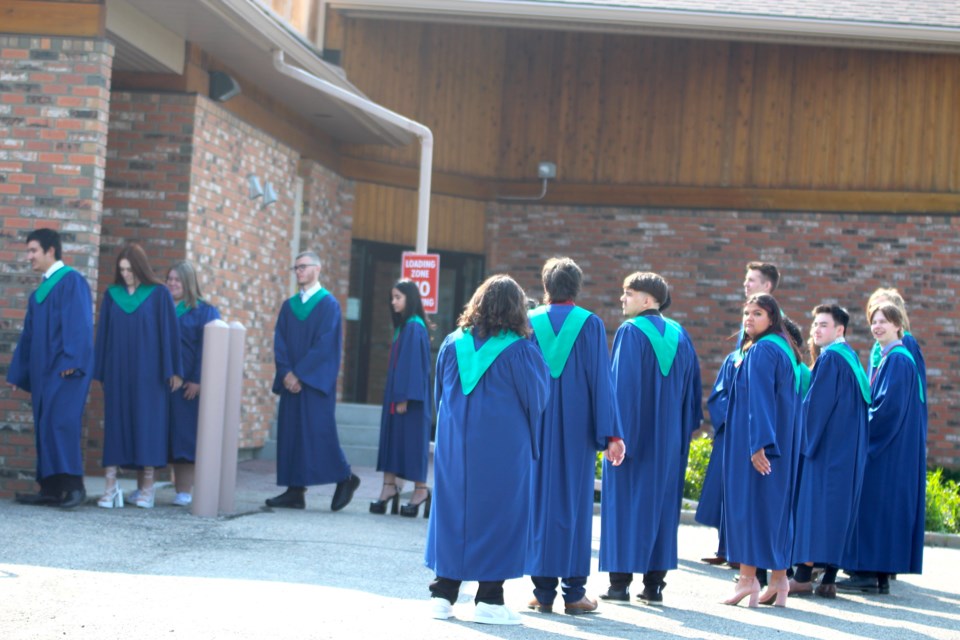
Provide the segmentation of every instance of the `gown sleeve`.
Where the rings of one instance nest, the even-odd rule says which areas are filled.
[[[412,322],[405,325],[401,331],[398,339],[396,364],[391,363],[391,367],[395,368],[391,397],[386,400],[392,403],[397,403],[409,401],[426,402],[425,391],[429,389],[429,338],[426,329],[418,323]]]
[[[837,393],[829,391],[837,389],[841,383],[839,366],[847,366],[840,356],[827,352],[819,357],[813,370],[809,390],[802,404],[803,420],[803,435],[802,452],[805,457],[812,458],[816,456],[825,433],[830,417],[834,412],[839,397]]]
[[[57,373],[71,369],[80,375],[90,375],[88,371],[92,346],[92,304],[89,288],[80,274],[70,274],[57,285],[65,287],[61,297],[62,303],[60,312],[63,353],[59,356],[54,368]]]
[[[315,329],[314,340],[307,351],[299,355],[291,368],[302,383],[328,396],[335,395],[340,364],[342,341],[341,314],[339,305],[331,294],[324,298],[312,312],[307,322],[315,322],[320,325]]]
[[[748,405],[749,410],[748,429],[751,455],[762,448],[768,459],[779,458],[780,450],[776,437],[776,405],[777,383],[794,385],[793,380],[776,380],[779,356],[779,347],[759,341],[750,350],[749,357],[745,358],[741,366],[745,366],[746,383],[749,390]]]
[[[868,413],[869,457],[875,457],[884,451],[897,437],[901,428],[904,424],[909,405],[905,400],[907,392],[919,396],[916,367],[902,354],[892,354],[887,356],[887,362],[882,364],[872,389],[872,402]]]

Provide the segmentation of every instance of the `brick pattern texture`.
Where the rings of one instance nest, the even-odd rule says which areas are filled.
[[[929,399],[928,461],[931,465],[960,467],[960,340],[960,311],[957,300],[960,289],[960,217],[890,215],[706,211],[490,205],[488,209],[488,273],[509,272],[533,298],[542,296],[539,274],[544,259],[554,255],[569,255],[584,269],[585,283],[580,303],[598,314],[606,323],[610,340],[622,321],[619,299],[623,278],[633,271],[656,271],[671,282],[673,305],[667,313],[688,328],[700,357],[706,398],[723,358],[734,346],[743,294],[744,265],[754,259],[778,264],[783,281],[775,294],[788,315],[804,327],[809,326],[809,311],[820,302],[836,302],[848,308],[852,317],[849,340],[865,362],[872,340],[863,308],[870,293],[879,286],[896,286],[906,298],[913,332],[923,348],[928,371]]]
[[[0,35],[0,231],[3,241],[0,251],[0,368],[5,373],[20,332],[29,296],[40,280],[25,261],[24,239],[31,230],[41,227],[57,229],[62,235],[65,262],[85,274],[93,290],[97,282],[113,46],[102,40]],[[28,394],[10,391],[5,385],[0,386],[0,496],[34,489],[35,459],[31,404]]]

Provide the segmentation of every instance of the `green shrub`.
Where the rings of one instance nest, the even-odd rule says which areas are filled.
[[[595,469],[595,478],[599,480],[602,476],[602,472],[604,456],[604,452],[600,451],[602,452],[597,452],[596,458]]]
[[[699,500],[702,490],[707,468],[712,450],[712,439],[705,436],[695,439],[691,442],[684,486],[684,498],[691,500]]]
[[[960,486],[957,482],[943,479],[943,468],[927,472],[925,531],[948,533],[960,533]]]

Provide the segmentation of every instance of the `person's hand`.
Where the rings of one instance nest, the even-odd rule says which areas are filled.
[[[395,414],[406,414],[408,405],[407,401],[402,401],[404,402],[395,403],[394,408]]]
[[[169,379],[169,383],[171,391],[174,392],[181,388],[183,384],[183,380],[180,376],[174,375]]]
[[[193,400],[199,395],[200,391],[200,384],[192,382],[184,382],[184,392],[183,396],[185,400]]]
[[[604,453],[607,460],[610,461],[613,466],[617,466],[621,465],[625,457],[626,452],[624,440],[610,440]]]
[[[63,371],[59,374],[61,378],[65,378],[70,376],[74,374],[76,370],[76,369],[72,368],[71,369],[67,369]]]
[[[765,454],[765,450],[761,448],[751,456],[751,462],[756,470],[762,475],[768,475],[771,473],[772,469],[771,465]]]
[[[301,392],[302,387],[298,377],[291,371],[284,377],[283,383],[285,388],[291,393],[296,394]]]

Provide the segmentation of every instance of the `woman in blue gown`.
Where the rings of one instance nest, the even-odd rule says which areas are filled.
[[[177,506],[191,505],[196,450],[199,407],[200,379],[202,367],[204,328],[209,322],[221,318],[217,308],[203,301],[195,269],[191,263],[183,261],[174,265],[167,274],[166,285],[174,301],[180,334],[184,384],[182,389],[170,392],[169,401],[170,423],[169,429],[170,441],[169,458],[174,467],[176,495],[173,504]]]
[[[102,383],[104,398],[104,443],[103,462],[106,477],[105,492],[98,505],[105,508],[123,507],[123,497],[117,481],[118,467],[138,469],[137,507],[148,508],[154,507],[154,468],[166,466],[168,455],[168,393],[182,387],[182,369],[179,331],[172,297],[163,283],[154,273],[142,248],[133,242],[124,247],[117,257],[114,283],[103,296],[96,336],[94,378]]]
[[[412,517],[418,516],[420,504],[424,504],[425,516],[429,516],[430,494],[427,484],[428,454],[432,415],[430,407],[430,338],[428,329],[431,325],[424,310],[417,284],[408,279],[401,279],[392,287],[390,301],[394,335],[391,347],[383,403],[377,469],[384,473],[383,486],[379,499],[370,503],[370,513],[385,514],[387,502],[392,502],[391,513],[397,514],[401,489],[397,478],[412,480],[415,484],[414,493],[409,504],[403,506],[402,515]]]
[[[550,372],[537,346],[527,338],[531,331],[526,315],[526,295],[509,276],[497,275],[488,278],[475,292],[458,321],[459,329],[446,338],[438,354],[434,396],[438,403],[434,466],[435,472],[434,503],[428,527],[425,564],[437,574],[431,586],[433,618],[451,618],[462,580],[479,581],[473,621],[486,624],[520,624],[520,616],[504,606],[503,581],[523,575],[530,518],[530,461],[539,457],[538,427],[550,393]]]
[[[762,601],[784,606],[789,589],[785,571],[790,566],[793,535],[793,505],[802,431],[799,424],[800,408],[800,368],[806,369],[793,340],[787,333],[778,303],[771,295],[763,294],[750,297],[744,307],[744,329],[748,337],[742,361],[734,377],[726,416],[723,467],[723,518],[728,560],[740,563],[740,576],[734,596],[724,602],[733,606],[749,595],[751,607]],[[761,597],[756,572],[758,566],[773,569],[768,589]]]

